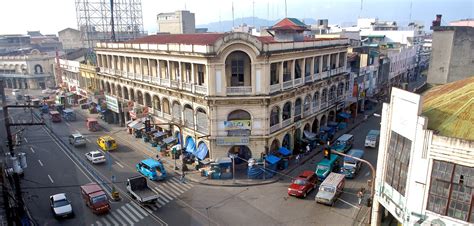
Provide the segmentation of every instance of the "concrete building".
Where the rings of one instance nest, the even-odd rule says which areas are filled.
[[[0,78],[4,79],[5,81],[6,88],[23,89],[43,89],[55,86],[55,80],[53,76],[53,67],[54,57],[53,57],[35,52],[36,54],[17,56],[0,56]]]
[[[450,22],[449,25],[450,26],[465,26],[474,27],[474,19],[461,19],[463,20],[454,21]]]
[[[84,47],[84,45],[81,39],[81,32],[78,30],[70,28],[66,28],[58,32],[59,40],[62,44],[65,51],[82,48]]]
[[[189,11],[185,10],[174,11],[176,12],[166,13],[159,13],[157,16],[158,32],[167,32],[171,34],[188,34],[195,33],[195,14]]]
[[[474,200],[471,195],[474,188],[474,126],[473,104],[466,104],[474,102],[474,76],[466,79],[435,87],[422,96],[395,88],[392,92],[390,104],[383,104],[380,141],[378,156],[372,217],[372,225],[379,225],[381,221],[385,225],[472,225],[474,221]]]
[[[157,123],[173,122],[180,126],[185,144],[193,144],[197,147],[204,145],[210,158],[226,156],[230,153],[237,153],[241,158],[260,157],[262,153],[277,152],[279,147],[283,146],[295,151],[299,149],[299,143],[304,131],[316,133],[330,121],[335,121],[338,113],[346,107],[346,98],[349,88],[349,75],[346,70],[346,59],[348,43],[346,39],[299,39],[304,28],[294,19],[285,19],[271,28],[276,37],[258,37],[245,33],[225,33],[162,35],[151,36],[124,43],[99,43],[96,49],[100,71],[98,75],[104,93],[117,99],[119,105],[117,117],[123,122],[132,119],[150,116]],[[164,125],[160,129],[170,131],[173,136],[180,136],[178,127]]]
[[[473,76],[474,66],[474,27],[448,26],[433,26],[432,43],[432,52],[429,70],[428,73],[428,83],[439,84],[443,84],[463,79],[467,77]]]

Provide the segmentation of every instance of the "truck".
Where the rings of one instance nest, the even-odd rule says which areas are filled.
[[[369,147],[376,148],[378,144],[379,134],[380,136],[380,131],[378,130],[370,130],[365,139],[365,147]]]
[[[107,195],[97,183],[89,183],[80,187],[81,191],[81,195],[86,205],[87,206],[92,209],[92,212],[96,214],[103,214],[109,212],[111,208],[110,205]]]
[[[139,175],[140,176],[135,176],[127,179],[126,186],[126,187],[128,194],[141,203],[153,203],[160,197],[148,186],[146,177]]]
[[[331,172],[327,178],[322,182],[319,188],[319,190],[316,196],[315,197],[315,202],[320,203],[333,206],[338,197],[340,196],[344,188],[345,182],[345,175],[337,173]]]

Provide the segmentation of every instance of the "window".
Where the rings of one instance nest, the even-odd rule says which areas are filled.
[[[339,67],[343,67],[345,64],[346,58],[346,54],[345,52],[341,52],[340,54],[339,52]]]
[[[319,73],[319,65],[320,57],[318,56],[319,57],[315,57],[314,62],[314,71],[315,75],[317,73]]]
[[[244,84],[244,60],[242,59],[235,59],[231,61],[231,71],[232,79],[231,77],[232,85],[233,86],[243,86]]]
[[[291,104],[292,103],[289,102],[285,103],[285,104],[283,108],[283,112],[282,117],[283,121],[284,121],[291,118]]]
[[[271,126],[275,125],[279,123],[279,119],[280,111],[279,106],[278,108],[277,106],[273,108],[271,112],[270,119],[270,126]]]
[[[204,66],[202,65],[198,65],[198,85],[203,85],[204,83]]]
[[[401,194],[405,196],[407,176],[408,169],[410,156],[411,144],[411,140],[408,139],[392,131],[389,142],[387,157],[390,161],[387,161],[385,179],[386,182]]]
[[[276,63],[272,63],[270,67],[270,73],[271,77],[270,80],[271,84],[270,85],[278,84],[279,82],[279,76],[278,71],[277,67],[278,69],[278,64]]]
[[[310,76],[311,72],[311,59],[305,59],[305,77]]]
[[[472,194],[474,190],[474,168],[437,160],[434,160],[433,162],[428,200],[427,210],[443,215],[451,217],[468,222],[474,223],[474,204]]]
[[[291,77],[290,66],[286,60],[283,64],[283,81],[287,81],[291,80]]]
[[[298,60],[296,61],[295,62],[295,79],[300,78],[301,78],[301,72],[302,74],[301,70],[300,61]]]
[[[324,72],[328,70],[329,69],[328,66],[329,55],[325,55],[323,56],[322,71]]]

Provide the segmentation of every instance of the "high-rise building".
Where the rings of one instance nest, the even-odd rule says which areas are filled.
[[[159,13],[157,16],[158,31],[161,33],[180,34],[186,34],[195,33],[195,14],[189,11],[185,10],[174,11],[176,12],[164,13]]]

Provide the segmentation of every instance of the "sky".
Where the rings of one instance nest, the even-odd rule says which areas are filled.
[[[429,27],[436,14],[443,14],[442,25],[445,25],[451,21],[468,18],[474,18],[474,0],[287,0],[287,16],[298,18],[329,19],[329,24],[355,23],[358,17],[376,17],[382,20],[396,20],[400,26],[406,25],[410,20],[424,22],[425,27]],[[234,18],[250,17],[254,15],[259,18],[273,20],[285,18],[285,0],[174,0],[170,1],[164,0],[142,0],[144,30],[152,34],[157,31],[156,17],[158,13],[187,9],[195,13],[196,25],[227,20],[232,20],[232,1],[234,6]],[[28,31],[39,30],[44,34],[55,34],[59,31],[69,27],[78,29],[75,11],[75,0],[2,0],[0,4],[0,34],[24,34]]]

